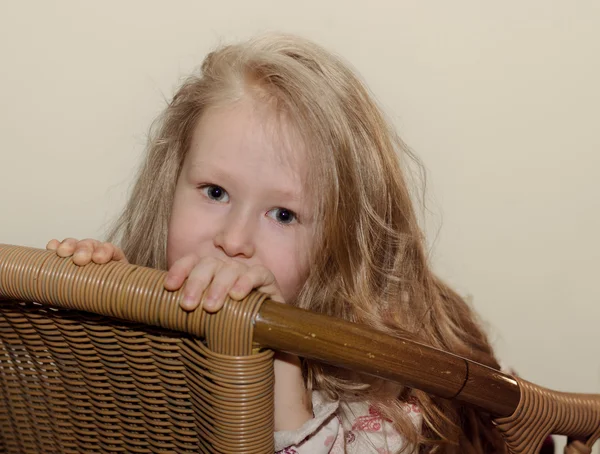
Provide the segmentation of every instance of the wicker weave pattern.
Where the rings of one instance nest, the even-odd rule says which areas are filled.
[[[10,453],[79,453],[83,452],[180,453],[194,452],[217,453],[273,453],[273,386],[272,351],[253,354],[251,324],[247,322],[260,305],[260,299],[231,306],[230,311],[215,318],[198,311],[188,314],[178,308],[179,293],[164,292],[162,285],[164,272],[118,264],[78,267],[52,253],[24,248],[0,246],[0,297],[57,304],[72,310],[43,307],[39,304],[4,301],[0,302],[0,392],[3,403],[0,407],[0,451]],[[78,311],[86,309],[135,321],[131,323]],[[151,326],[155,324],[204,336],[210,348],[193,335]],[[103,280],[102,292],[90,292],[88,283]],[[67,277],[67,283],[58,288],[51,276]],[[139,288],[152,288],[149,292],[139,293]]]
[[[234,355],[250,355],[253,348],[251,322],[267,295],[255,292],[243,301],[230,301],[216,314],[209,314],[199,310],[188,312],[181,310],[179,304],[182,298],[181,291],[169,292],[164,289],[165,271],[113,262],[104,265],[90,264],[84,267],[75,266],[71,260],[62,259],[54,253],[44,250],[0,244],[0,296],[17,300],[34,301],[55,306],[86,311],[188,333],[207,340],[209,347],[215,352]]]
[[[510,452],[514,453],[533,454],[539,452],[544,439],[550,434],[567,434],[573,437],[590,437],[586,444],[591,448],[600,434],[600,396],[568,393],[562,393],[546,389],[522,379],[517,379],[521,389],[521,400],[513,415],[505,418],[496,419],[495,423],[505,439]]]

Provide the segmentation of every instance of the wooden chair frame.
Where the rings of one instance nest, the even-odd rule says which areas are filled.
[[[0,390],[4,404],[0,414],[0,448],[4,452],[140,452],[273,453],[273,385],[272,350],[283,351],[393,381],[448,399],[458,399],[490,414],[512,454],[536,453],[549,434],[564,434],[578,441],[568,448],[587,452],[600,436],[600,395],[567,393],[550,390],[464,358],[422,344],[376,332],[369,328],[274,302],[256,291],[242,302],[228,301],[216,315],[201,311],[185,312],[179,308],[180,292],[166,292],[163,286],[164,272],[120,263],[79,267],[49,251],[0,244]]]

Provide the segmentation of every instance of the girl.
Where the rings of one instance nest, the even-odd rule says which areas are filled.
[[[218,311],[227,295],[240,300],[254,289],[268,294],[272,299],[406,336],[499,369],[487,339],[466,303],[434,275],[429,266],[402,165],[410,154],[377,107],[366,88],[343,62],[313,43],[292,36],[268,35],[209,53],[199,73],[186,80],[155,125],[146,157],[129,201],[109,239],[123,248],[93,240],[52,240],[47,247],[80,265],[120,260],[169,271],[164,286],[172,291],[184,286],[184,310]],[[503,443],[485,416],[454,402],[290,356],[279,355],[275,364],[275,399],[276,449],[283,453],[381,453],[412,452],[485,453],[504,452]]]

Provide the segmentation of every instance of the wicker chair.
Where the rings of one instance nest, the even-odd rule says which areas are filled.
[[[47,251],[0,244],[0,391],[3,404],[0,410],[0,452],[12,453],[239,453],[273,453],[273,385],[272,350],[284,351],[395,381],[448,399],[459,399],[491,414],[511,453],[537,453],[548,434],[563,434],[574,438],[567,451],[586,453],[600,436],[600,395],[558,393],[435,348],[379,333],[368,328],[272,302],[256,291],[242,302],[228,301],[218,314],[182,311],[179,307],[180,293],[163,290],[164,272],[118,262],[80,267]]]

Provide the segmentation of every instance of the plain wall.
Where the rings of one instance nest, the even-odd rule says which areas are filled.
[[[141,156],[148,127],[180,82],[215,45],[272,29],[308,36],[346,58],[362,75],[411,148],[423,160],[428,172],[426,228],[436,271],[471,299],[486,324],[500,357],[526,378],[539,384],[567,391],[600,392],[600,126],[600,3],[593,1],[510,0],[502,2],[401,0],[350,2],[341,0],[290,2],[281,0],[227,1],[0,1],[0,242],[42,247],[53,237],[102,237],[108,224],[122,207]]]

